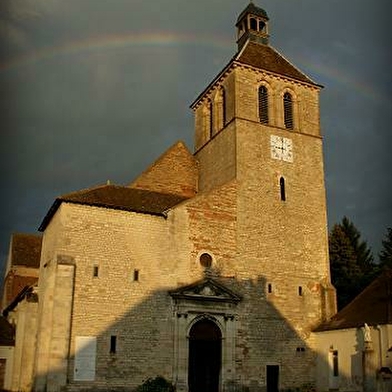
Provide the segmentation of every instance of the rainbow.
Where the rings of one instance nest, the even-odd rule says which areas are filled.
[[[0,72],[5,72],[19,69],[60,56],[70,56],[88,52],[92,52],[100,50],[111,50],[120,48],[135,47],[160,47],[201,46],[214,48],[232,54],[235,49],[232,39],[217,36],[205,35],[180,34],[169,32],[158,32],[152,33],[136,32],[131,33],[89,37],[84,40],[67,42],[59,46],[45,47],[25,54],[12,59],[5,63],[0,65]],[[338,68],[327,67],[324,63],[312,61],[296,55],[292,57],[295,63],[317,75],[330,80],[377,102],[389,102],[389,98],[384,96],[372,86],[366,83],[362,80],[355,79]]]
[[[354,77],[347,72],[344,72],[341,68],[328,66],[320,61],[315,61],[314,59],[311,61],[302,57],[297,56],[293,56],[294,63],[305,69],[310,71],[314,75],[319,75],[323,78],[344,87],[349,91],[354,92],[377,103],[390,105],[390,99],[379,91],[373,86],[363,80]]]
[[[0,72],[10,71],[18,68],[25,67],[60,56],[66,56],[75,55],[86,52],[91,52],[101,50],[109,50],[130,47],[151,47],[158,46],[162,47],[189,46],[205,46],[227,51],[234,47],[231,40],[226,38],[196,35],[165,32],[158,32],[156,33],[132,33],[107,35],[90,37],[84,40],[68,42],[58,46],[47,47],[35,50],[15,58],[3,64],[0,64]]]

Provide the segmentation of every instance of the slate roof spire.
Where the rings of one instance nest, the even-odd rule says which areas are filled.
[[[267,14],[265,10],[257,6],[251,1],[248,5],[241,13],[237,19],[236,25],[237,29],[237,38],[238,50],[240,51],[244,45],[248,40],[266,45],[268,44],[269,40],[268,27],[268,23],[269,19]]]

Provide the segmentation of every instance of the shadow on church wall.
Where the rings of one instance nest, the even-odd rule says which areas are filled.
[[[67,369],[51,370],[45,374],[37,375],[33,385],[41,385],[36,391],[131,391],[148,379],[159,375],[173,383],[179,391],[188,391],[188,372],[189,332],[192,325],[205,317],[217,323],[222,333],[222,358],[219,391],[232,392],[269,392],[282,391],[299,391],[301,386],[303,391],[314,391],[316,375],[316,353],[281,314],[267,297],[265,280],[262,276],[255,280],[239,280],[215,275],[190,288],[188,299],[185,291],[181,300],[170,295],[169,291],[179,288],[169,287],[151,293],[96,336],[83,332],[83,328],[73,320],[71,351],[75,350],[75,337],[90,339],[90,343],[69,357]],[[237,303],[224,298],[225,294],[200,292],[207,281],[217,282],[219,287],[224,287],[242,299]],[[87,311],[84,316],[86,325],[94,322]],[[75,376],[81,378],[94,378],[94,381],[74,381]],[[66,371],[67,386],[59,387]],[[106,310],[102,302],[102,318]],[[322,368],[330,368],[325,363]],[[78,313],[78,306],[73,307]]]

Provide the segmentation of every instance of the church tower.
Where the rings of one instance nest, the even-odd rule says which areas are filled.
[[[192,105],[195,118],[195,156],[199,163],[199,190],[201,194],[212,192],[229,184],[236,184],[236,259],[234,263],[227,262],[221,273],[227,275],[234,274],[239,281],[246,278],[259,283],[250,286],[245,296],[249,302],[248,312],[252,313],[248,320],[243,316],[242,327],[256,343],[243,358],[241,373],[254,380],[279,378],[281,386],[305,383],[311,379],[311,364],[314,359],[311,335],[312,328],[335,313],[335,293],[330,281],[323,159],[319,109],[319,94],[322,87],[314,82],[271,46],[269,42],[269,19],[266,11],[251,2],[239,16],[236,23],[238,51],[227,65],[198,97]],[[254,374],[253,366],[259,366],[259,375]],[[271,367],[276,365],[281,371],[279,376],[274,373],[280,371]],[[275,349],[271,351],[271,342],[275,342]]]

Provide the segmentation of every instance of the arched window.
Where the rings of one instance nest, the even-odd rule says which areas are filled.
[[[280,177],[280,197],[282,201],[285,201],[286,199],[285,185],[285,181],[284,177]]]
[[[284,122],[285,128],[289,129],[293,129],[294,128],[293,119],[293,104],[292,97],[290,93],[286,92],[284,95],[283,99],[284,109]]]
[[[268,124],[269,120],[268,113],[268,91],[266,87],[264,86],[260,86],[259,89],[258,93],[259,97],[258,96],[259,102],[259,116],[260,122],[264,124]]]
[[[258,23],[257,19],[253,18],[251,18],[250,21],[250,29],[256,31],[258,30]]]
[[[264,32],[265,30],[266,25],[265,22],[264,22],[260,20],[259,21],[259,30],[260,32]]]

